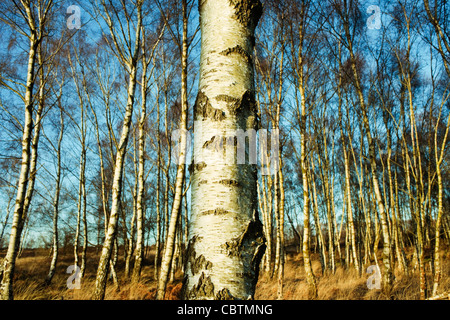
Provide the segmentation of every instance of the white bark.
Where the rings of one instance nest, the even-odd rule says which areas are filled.
[[[34,32],[30,37],[30,46],[28,59],[27,79],[25,97],[25,115],[22,140],[22,161],[18,183],[17,193],[9,241],[8,250],[4,259],[2,283],[0,289],[1,299],[6,300],[13,300],[13,290],[12,286],[15,266],[15,262],[19,248],[21,235],[25,219],[24,212],[24,204],[26,196],[28,182],[30,169],[30,148],[31,144],[33,119],[32,120],[33,98],[33,89],[35,81],[35,67],[37,47],[39,43],[35,31],[34,20],[29,20],[30,26]],[[31,10],[28,6],[28,12]]]
[[[58,258],[58,248],[59,250],[58,241],[58,223],[59,209],[59,205],[61,186],[61,146],[64,133],[64,120],[62,106],[60,106],[61,110],[60,111],[60,132],[58,140],[57,149],[57,166],[56,179],[55,192],[53,202],[53,245],[52,252],[53,250],[52,258],[49,271],[45,280],[45,285],[50,285],[51,282],[56,271],[56,266]]]
[[[122,186],[123,170],[130,129],[131,122],[135,97],[138,55],[140,45],[142,17],[141,10],[142,3],[138,1],[138,13],[134,50],[128,60],[122,61],[127,63],[129,74],[128,94],[127,103],[120,141],[117,148],[117,152],[115,161],[114,174],[112,189],[112,202],[106,235],[98,267],[93,299],[100,300],[104,299],[107,277],[107,272],[111,256],[113,244],[116,236]]]
[[[260,262],[266,246],[258,213],[257,192],[257,172],[255,164],[238,164],[235,155],[235,141],[225,143],[223,138],[230,132],[240,129],[245,131],[257,128],[257,110],[254,97],[254,75],[253,64],[254,30],[262,12],[262,4],[257,0],[206,0],[199,3],[202,37],[202,43],[199,92],[194,109],[194,163],[192,167],[192,219],[190,229],[190,239],[187,253],[183,293],[184,299],[246,299],[253,297],[258,276]]]
[[[146,100],[148,82],[147,77],[147,70],[148,64],[146,60],[145,52],[143,52],[143,63],[142,88],[142,102],[141,117],[139,123],[139,147],[138,145],[139,152],[138,179],[137,202],[137,206],[136,211],[137,215],[136,219],[137,236],[135,253],[135,262],[132,279],[133,282],[138,282],[140,277],[143,257],[143,250],[144,232],[143,227],[145,218],[144,203],[145,172],[145,124],[147,117],[147,108],[146,110],[147,98]]]
[[[174,200],[173,201],[171,215],[166,238],[166,244],[161,265],[161,270],[159,278],[156,298],[157,300],[164,299],[166,287],[169,277],[169,270],[173,260],[176,232],[177,227],[180,214],[183,195],[183,187],[185,179],[187,144],[187,62],[188,48],[187,29],[188,25],[187,16],[187,2],[184,0],[182,1],[183,19],[183,36],[181,48],[182,70],[181,79],[181,116],[179,129],[180,135],[179,151],[178,158]]]

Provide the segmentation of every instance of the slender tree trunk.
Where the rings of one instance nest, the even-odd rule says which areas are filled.
[[[372,137],[367,113],[367,109],[364,98],[356,65],[356,58],[354,55],[350,35],[348,29],[348,25],[345,24],[346,32],[349,42],[349,52],[351,57],[353,76],[355,80],[355,85],[359,98],[363,119],[362,119],[369,148],[369,157],[372,177],[373,189],[381,219],[381,223],[383,239],[383,287],[385,292],[390,292],[393,284],[393,276],[391,264],[391,244],[388,223],[388,218],[383,201],[379,185],[375,150],[375,143]]]
[[[322,184],[322,188],[325,200],[326,205],[327,221],[328,229],[327,227],[328,239],[328,250],[330,262],[329,266],[332,273],[334,274],[336,271],[335,235],[334,220],[332,210],[332,204],[330,198],[330,192],[329,175],[328,154],[326,140],[326,134],[327,133],[323,132],[323,151],[320,142],[318,145],[319,161],[319,165],[321,168],[322,175],[321,176]]]
[[[307,165],[304,156],[301,165],[302,169],[303,191],[303,221],[304,225],[303,244],[303,254],[304,266],[306,274],[307,281],[309,289],[308,295],[310,299],[316,299],[318,294],[317,289],[316,279],[311,265],[310,246],[309,242],[310,236],[310,219],[309,204],[310,200],[309,198]],[[304,151],[305,147],[304,134],[302,134],[301,142],[302,146],[302,154],[307,153]]]
[[[114,174],[112,190],[112,203],[107,232],[105,238],[98,267],[93,299],[98,300],[104,299],[107,279],[107,272],[114,240],[116,236],[119,210],[122,187],[123,169],[128,141],[135,95],[137,69],[138,53],[140,48],[141,26],[142,21],[141,12],[141,3],[139,3],[138,14],[138,22],[136,28],[136,34],[134,51],[131,57],[130,63],[128,65],[130,73],[128,88],[128,96],[127,103],[121,136],[117,151],[114,170]]]
[[[61,181],[61,147],[64,131],[64,120],[62,106],[60,106],[61,119],[60,122],[60,131],[58,140],[57,151],[57,167],[56,178],[55,193],[53,201],[53,245],[52,249],[53,253],[49,271],[45,280],[45,285],[50,285],[51,282],[56,271],[56,267],[58,256],[58,248],[59,250],[58,241],[58,225],[59,205],[60,195],[61,187],[60,189]]]
[[[261,180],[262,187],[263,203],[263,208],[262,213],[264,226],[265,230],[264,232],[266,240],[266,249],[264,257],[265,257],[265,272],[271,276],[272,276],[272,234],[273,236],[272,227],[272,205],[271,201],[272,197],[271,196],[269,201],[267,194],[271,195],[271,190],[270,183],[267,183],[267,189],[266,186],[266,180],[264,175]],[[270,175],[268,178],[270,179]]]
[[[300,110],[296,110],[298,111],[300,130],[300,145],[301,149],[300,156],[300,163],[302,175],[303,197],[303,222],[304,226],[303,235],[303,257],[307,283],[308,283],[308,295],[310,299],[316,299],[318,296],[316,278],[312,269],[310,249],[310,198],[308,177],[310,171],[308,162],[307,141],[307,110],[305,89],[307,84],[305,80],[304,52],[305,30],[307,10],[307,4],[302,1],[300,15],[301,21],[299,25],[299,36],[300,36],[298,48],[297,75],[298,88],[297,88],[300,95]],[[299,103],[297,100],[297,107]]]
[[[160,198],[161,180],[160,175],[161,177],[161,148],[160,125],[160,113],[159,106],[157,106],[157,149],[157,175],[156,198],[156,242],[155,247],[154,270],[154,280],[158,280],[158,269],[159,257],[161,242],[161,211]]]
[[[136,252],[132,281],[137,282],[139,281],[141,272],[144,250],[144,221],[145,217],[144,202],[145,180],[145,125],[147,117],[147,87],[148,83],[147,76],[147,68],[148,66],[145,52],[143,52],[142,98],[142,105],[141,116],[139,124],[139,162],[138,177],[137,204],[137,229]]]
[[[438,288],[442,274],[440,251],[441,223],[444,211],[443,200],[443,195],[444,189],[441,169],[441,165],[444,157],[444,152],[447,139],[450,128],[450,114],[447,120],[447,124],[445,133],[441,148],[440,155],[438,152],[438,146],[437,142],[438,138],[438,130],[436,125],[435,131],[434,144],[436,164],[436,169],[438,188],[438,210],[436,222],[435,237],[434,260],[434,278],[433,285],[432,296],[436,296]]]
[[[82,191],[83,201],[83,206],[82,204],[83,211],[83,215],[82,219],[83,223],[83,243],[81,259],[80,277],[83,278],[86,270],[87,258],[88,236],[87,212],[87,203],[86,184],[86,180],[84,174],[83,177]],[[86,163],[86,161],[83,162]]]
[[[278,290],[277,295],[279,300],[283,299],[283,289],[284,275],[285,253],[284,224],[285,199],[284,180],[282,169],[282,165],[281,152],[279,155],[279,173],[278,171],[279,176],[280,194],[279,211],[280,231],[280,235],[281,239],[280,240],[281,244],[280,253],[280,263],[278,271]]]
[[[322,275],[326,273],[328,269],[328,262],[327,258],[325,241],[323,236],[322,227],[320,221],[318,205],[316,186],[315,179],[309,179],[311,184],[313,197],[312,199],[313,213],[314,221],[316,229],[316,236],[318,239],[320,255],[321,264],[322,268]],[[311,161],[312,163],[312,158]]]
[[[33,116],[33,90],[35,82],[35,66],[37,49],[39,42],[35,32],[30,37],[30,47],[28,57],[27,79],[25,97],[25,115],[23,128],[21,165],[17,191],[16,202],[14,210],[13,219],[10,234],[10,238],[7,252],[3,262],[3,278],[1,284],[1,299],[6,300],[13,300],[13,281],[16,259],[19,249],[24,220],[26,219],[25,215],[24,206],[29,178],[30,170],[30,149],[32,136]],[[31,9],[28,6],[28,11]]]
[[[86,180],[85,176],[86,166],[86,135],[85,108],[83,99],[81,99],[81,92],[79,88],[77,83],[75,83],[79,92],[81,113],[80,135],[81,149],[80,159],[79,180],[78,194],[77,211],[77,220],[74,244],[74,264],[78,267],[78,250],[80,234],[80,226],[83,218],[83,227],[87,229],[86,223],[87,225],[86,216]],[[87,230],[85,230],[85,240],[83,246],[82,257],[82,261],[81,276],[85,275],[84,274],[85,268],[85,247],[87,247],[87,238]]]
[[[177,172],[175,186],[175,192],[170,219],[170,224],[167,231],[166,242],[163,259],[162,259],[160,275],[158,281],[158,285],[156,299],[160,300],[164,299],[167,282],[169,278],[169,273],[173,258],[177,226],[181,210],[183,187],[185,178],[187,145],[187,66],[188,44],[187,33],[188,29],[187,12],[187,0],[182,0],[183,22],[183,36],[181,50],[182,55],[181,94],[181,116],[179,129],[180,135],[180,141],[178,149],[178,155]]]
[[[347,150],[346,145],[342,122],[342,113],[341,109],[342,103],[341,97],[339,94],[339,124],[340,128],[341,140],[343,150],[344,160],[345,182],[345,197],[344,204],[346,204],[347,212],[347,216],[349,227],[353,258],[355,264],[355,268],[360,275],[361,273],[361,269],[359,264],[358,251],[356,244],[356,233],[354,225],[353,216],[352,203],[350,177],[350,169]]]
[[[131,262],[135,247],[134,246],[134,239],[136,228],[135,229],[136,224],[137,214],[137,201],[138,186],[137,188],[139,178],[139,174],[137,171],[136,177],[136,181],[134,185],[133,192],[133,198],[134,202],[133,207],[133,213],[132,218],[130,224],[130,236],[129,240],[127,239],[128,246],[127,246],[126,250],[125,265],[125,269],[124,274],[125,278],[128,278],[130,274],[130,268]],[[124,223],[126,223],[126,219],[124,217]]]

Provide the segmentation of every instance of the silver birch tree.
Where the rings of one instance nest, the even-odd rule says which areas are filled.
[[[104,299],[107,279],[108,267],[110,263],[112,250],[116,237],[122,187],[123,171],[133,110],[137,80],[137,69],[140,46],[142,19],[142,0],[136,1],[137,19],[135,29],[134,46],[131,46],[129,42],[133,43],[131,38],[131,34],[127,34],[130,38],[119,40],[118,37],[119,32],[109,12],[109,6],[102,0],[102,15],[109,28],[113,44],[112,45],[118,53],[119,58],[129,74],[129,78],[126,107],[120,140],[117,148],[117,152],[115,160],[114,173],[112,189],[112,202],[107,229],[98,267],[94,292],[93,299],[98,300]],[[129,31],[133,27],[129,15],[126,23]],[[128,42],[126,46],[122,41]],[[113,10],[117,16],[117,10]],[[120,29],[125,26],[119,26]]]
[[[24,116],[22,140],[22,149],[20,173],[17,184],[17,191],[9,242],[7,252],[3,262],[3,276],[0,288],[0,297],[4,300],[13,300],[13,280],[16,260],[19,249],[23,226],[26,219],[25,203],[30,175],[32,133],[33,129],[33,94],[36,78],[36,72],[35,67],[37,59],[39,46],[42,41],[45,34],[43,30],[47,23],[49,16],[54,4],[52,0],[44,1],[38,1],[36,8],[28,1],[15,2],[12,9],[20,13],[29,29],[25,31],[17,23],[10,21],[2,20],[13,27],[17,32],[27,37],[29,41],[27,71],[25,91],[22,97],[24,104]]]
[[[235,141],[224,143],[226,132],[241,130],[255,130],[258,125],[257,110],[255,102],[253,56],[254,42],[254,32],[262,12],[262,4],[257,0],[208,0],[199,2],[201,41],[201,58],[199,90],[194,109],[194,162],[191,167],[192,195],[192,215],[187,252],[184,283],[182,293],[184,298],[195,300],[205,299],[210,300],[247,299],[253,297],[259,272],[259,265],[265,250],[265,242],[262,224],[259,219],[257,195],[257,167],[252,164],[238,164],[233,157],[224,157],[224,153],[235,155],[230,150],[235,150]]]

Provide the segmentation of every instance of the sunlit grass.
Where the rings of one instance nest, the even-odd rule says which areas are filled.
[[[44,286],[44,280],[49,268],[51,258],[48,251],[40,250],[26,250],[17,261],[14,279],[14,297],[18,300],[89,300],[94,292],[96,268],[98,261],[97,253],[92,249],[88,254],[88,266],[85,276],[81,281],[81,289],[67,289],[67,280],[71,275],[66,273],[67,267],[73,263],[73,255],[71,250],[61,251],[57,271],[50,286]],[[395,280],[393,290],[389,297],[385,295],[379,290],[371,290],[367,288],[367,280],[370,275],[363,271],[360,276],[352,266],[348,269],[338,265],[334,275],[329,272],[322,275],[318,256],[314,254],[312,264],[317,280],[319,300],[368,300],[391,299],[404,300],[419,299],[419,281],[418,270],[412,270],[408,276],[395,269]],[[153,300],[156,292],[156,282],[153,278],[154,270],[152,252],[144,262],[140,283],[132,284],[130,279],[125,279],[123,258],[119,257],[117,269],[119,281],[117,286],[109,278],[105,296],[106,300]],[[290,257],[286,260],[283,293],[283,298],[287,300],[308,300],[307,290],[302,253]],[[277,298],[277,280],[262,272],[257,285],[255,300],[273,300]],[[439,292],[445,292],[450,290],[450,254],[447,249],[442,251],[442,277]],[[169,282],[166,293],[166,299],[173,300],[180,299],[182,278],[183,274],[179,270],[176,274],[173,284]],[[429,289],[432,289],[432,277],[429,269],[427,276]]]

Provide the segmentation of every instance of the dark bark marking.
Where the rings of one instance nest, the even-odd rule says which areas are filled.
[[[213,136],[212,138],[204,143],[203,146],[204,149],[208,148],[213,142],[214,144],[214,142],[216,138],[216,136]]]
[[[209,298],[214,297],[214,285],[211,280],[210,276],[206,276],[204,272],[203,271],[201,275],[196,286],[195,284],[189,292],[187,297],[188,299],[201,298]]]
[[[260,263],[264,255],[266,249],[266,245],[265,242],[259,245],[258,245],[251,261],[251,269],[254,273],[253,282],[252,284],[255,289],[256,287],[259,275],[260,265]],[[253,301],[254,297],[254,296],[250,297]]]
[[[199,0],[198,3],[198,9],[200,13],[201,11],[201,10],[204,5],[207,1],[208,0]]]
[[[208,262],[203,255],[201,255],[196,258],[195,257],[196,252],[195,251],[191,252],[193,253],[191,257],[190,258],[190,264],[192,275],[194,275],[198,273],[203,270],[209,270],[212,268],[212,264],[209,260]]]
[[[199,91],[194,107],[194,120],[210,119],[214,121],[220,121],[225,119],[225,113],[221,110],[213,108],[210,103],[209,98],[201,91]]]
[[[231,96],[223,94],[222,94],[215,97],[213,98],[216,99],[218,101],[224,101],[228,103],[235,103],[241,100],[239,98],[235,98]]]
[[[218,183],[228,186],[240,187],[242,185],[238,182],[240,181],[229,179],[223,179],[225,180],[220,180]]]
[[[252,56],[247,52],[239,45],[236,46],[231,48],[226,49],[219,53],[222,55],[227,56],[233,53],[237,54],[243,57],[246,63],[251,64],[252,62]]]
[[[229,289],[225,288],[221,289],[223,290],[218,291],[215,297],[216,300],[238,300],[230,293]]]
[[[189,242],[186,252],[185,269],[187,270],[190,265],[191,274],[194,275],[198,273],[203,270],[210,270],[213,266],[212,262],[206,260],[206,258],[202,255],[201,255],[197,257],[197,254],[194,247],[195,247],[195,243],[200,239],[198,236],[194,236]]]
[[[225,243],[224,247],[227,251],[228,255],[234,256],[241,257],[243,247],[253,247],[253,250],[255,253],[259,250],[261,250],[260,246],[263,245],[265,250],[265,239],[263,233],[262,223],[258,220],[251,220],[246,227],[242,235],[236,238],[232,239],[232,241]],[[251,261],[252,262],[255,257],[253,253]]]
[[[256,110],[256,101],[254,96],[254,92],[248,91],[248,90],[243,94],[242,98],[238,99],[232,104],[231,103],[230,108],[231,114],[236,116],[243,112],[243,111],[247,110],[251,112]]]
[[[238,118],[239,119],[243,119],[244,122],[240,123],[239,124],[242,129],[253,129],[258,130],[260,126],[260,119],[258,114],[256,100],[254,91],[247,90],[239,100],[234,103],[230,105],[230,114]]]
[[[199,162],[201,163],[191,164],[188,167],[188,169],[191,175],[192,174],[195,172],[198,172],[204,169],[208,165],[204,162]]]
[[[239,257],[244,264],[244,273],[241,272],[236,274],[236,277],[251,279],[251,293],[255,290],[259,275],[259,267],[266,248],[265,239],[262,224],[256,216],[255,220],[251,220],[240,237],[234,238],[231,242],[226,242],[223,246],[229,256]],[[251,299],[254,297],[248,297]]]
[[[200,213],[202,215],[211,215],[209,214],[216,215],[222,215],[229,214],[232,212],[223,209],[221,208],[217,208],[215,209],[207,210]]]
[[[263,12],[263,7],[262,3],[258,0],[230,0],[230,4],[234,7],[235,11],[234,17],[245,27],[249,28],[253,31],[255,29]]]

